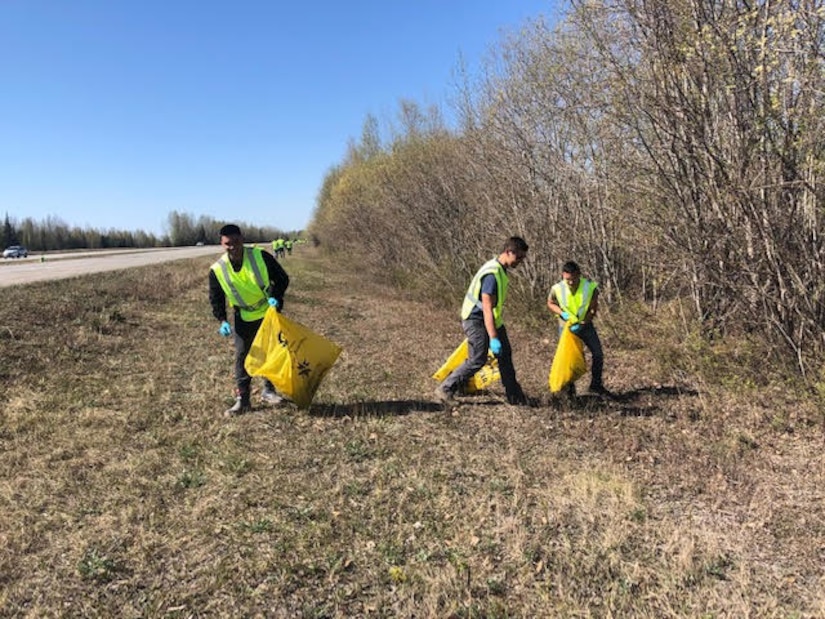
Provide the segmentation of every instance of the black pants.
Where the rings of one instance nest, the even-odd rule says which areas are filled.
[[[591,376],[590,389],[594,390],[603,388],[603,379],[604,355],[600,339],[595,327],[591,321],[582,325],[578,332],[573,335],[580,338],[591,354]],[[562,323],[559,328],[559,335],[560,335],[564,325]]]

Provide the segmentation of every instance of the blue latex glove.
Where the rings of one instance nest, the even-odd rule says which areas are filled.
[[[566,322],[569,321],[570,317],[570,316],[569,312],[565,311],[564,310],[560,316],[562,320]]]
[[[220,326],[219,331],[220,335],[227,337],[231,335],[232,329],[230,323],[226,321],[223,321]]]
[[[276,309],[276,311],[279,307],[279,303],[277,299],[273,297],[269,297],[267,300],[270,307],[272,307]]]
[[[582,327],[582,323],[577,323],[570,326],[570,332],[576,334],[580,331]]]
[[[497,338],[492,338],[490,341],[489,348],[493,355],[497,356],[501,353],[502,347],[501,341]]]

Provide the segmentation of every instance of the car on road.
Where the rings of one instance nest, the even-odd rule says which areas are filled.
[[[24,258],[28,256],[28,251],[26,247],[19,245],[15,245],[9,247],[4,250],[3,254],[3,258]]]

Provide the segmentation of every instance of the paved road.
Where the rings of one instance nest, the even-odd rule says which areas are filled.
[[[97,251],[44,254],[42,262],[40,253],[24,259],[5,259],[0,262],[0,288],[13,285],[47,280],[62,279],[100,272],[124,269],[174,260],[210,255],[218,256],[224,251],[219,245],[167,248],[104,250]]]

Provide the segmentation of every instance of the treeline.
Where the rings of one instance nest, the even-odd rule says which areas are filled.
[[[613,307],[633,301],[649,313],[667,308],[679,316],[684,329],[707,338],[755,338],[806,376],[817,379],[825,348],[825,255],[823,222],[825,190],[825,57],[825,8],[822,1],[789,2],[575,0],[556,28],[537,17],[501,43],[479,76],[461,76],[455,107],[459,122],[449,129],[438,111],[402,101],[396,125],[382,136],[375,118],[367,118],[361,138],[325,177],[310,230],[327,250],[359,253],[364,267],[406,286],[423,281],[431,294],[460,294],[480,261],[494,254],[505,235],[523,235],[531,245],[531,255],[514,284],[539,309],[564,260],[576,259],[600,284]]]
[[[18,224],[6,214],[3,226],[3,247],[19,244],[25,246],[32,252],[84,249],[165,247],[194,245],[198,243],[219,244],[219,230],[227,221],[218,221],[206,216],[195,217],[189,214],[174,211],[168,216],[167,227],[168,232],[160,236],[148,232],[111,229],[104,231],[98,229],[70,226],[58,218],[50,217],[38,222],[26,217]],[[242,229],[246,240],[250,242],[267,242],[279,237],[296,238],[298,231],[285,232],[275,227],[257,226],[234,220]]]

